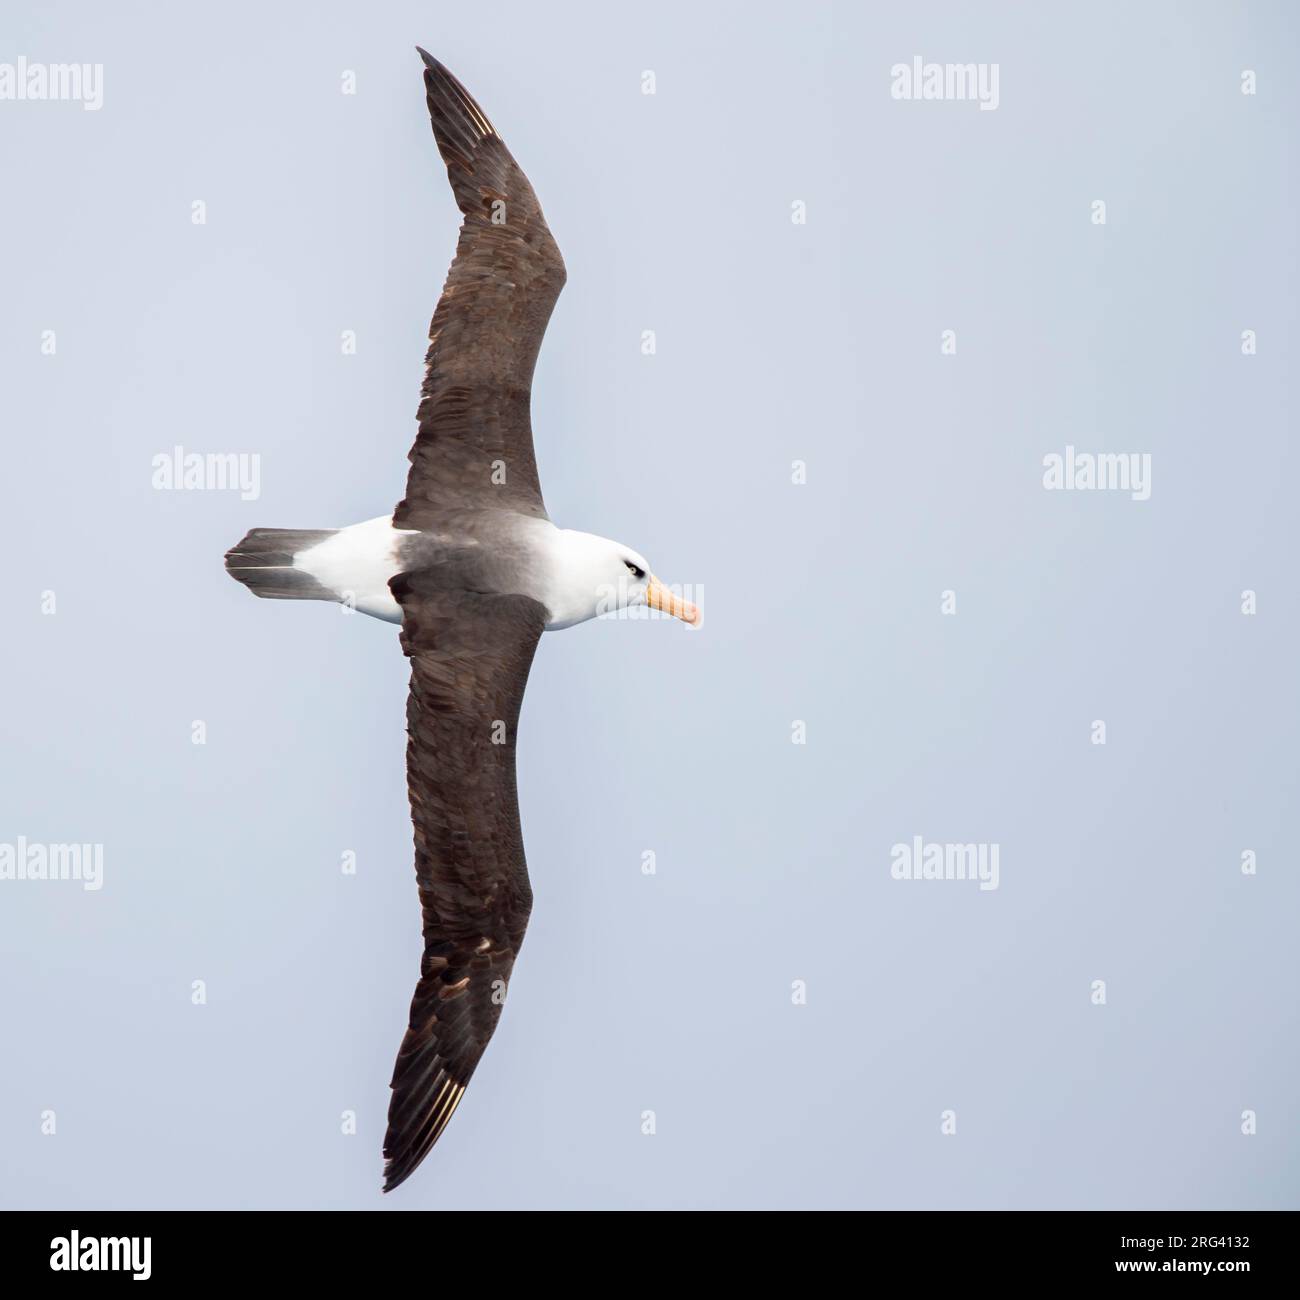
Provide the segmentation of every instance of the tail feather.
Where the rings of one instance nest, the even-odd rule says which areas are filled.
[[[334,535],[337,530],[253,529],[225,555],[225,567],[232,577],[244,584],[256,595],[263,598],[337,600],[337,596],[310,574],[295,567],[294,560],[296,555],[317,545]]]

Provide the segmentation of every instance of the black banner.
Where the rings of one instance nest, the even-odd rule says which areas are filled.
[[[692,1256],[761,1269],[782,1265],[851,1268],[858,1278],[905,1276],[916,1282],[951,1280],[983,1285],[1022,1278],[1069,1283],[1107,1280],[1140,1291],[1149,1277],[1179,1277],[1232,1286],[1239,1277],[1283,1282],[1293,1271],[1287,1257],[1297,1226],[1290,1212],[996,1212],[780,1213],[781,1225],[772,1224],[773,1213],[678,1214],[667,1238],[614,1214],[605,1215],[594,1239],[590,1223],[565,1224],[563,1215],[547,1216],[548,1246],[537,1258],[521,1245],[511,1211],[455,1216],[451,1211],[427,1212],[57,1212],[41,1211],[0,1216],[5,1282],[54,1280],[94,1288],[107,1283],[245,1282],[268,1277],[339,1284],[377,1282],[396,1270],[420,1272],[424,1251],[435,1250],[442,1287],[458,1256],[469,1271],[492,1262],[551,1273],[565,1256],[579,1275],[589,1274],[597,1255],[609,1264],[611,1251],[637,1259],[638,1275],[679,1273],[688,1248]],[[448,1252],[452,1240],[465,1250]]]

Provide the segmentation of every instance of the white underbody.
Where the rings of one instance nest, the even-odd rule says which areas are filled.
[[[397,547],[405,532],[393,528],[391,517],[381,517],[340,529],[325,541],[294,556],[294,567],[311,575],[342,602],[365,614],[394,623],[401,623],[402,612],[388,585],[399,570]]]
[[[546,519],[522,520],[536,563],[521,568],[520,592],[541,602],[548,612],[547,630],[563,629],[596,616],[610,599],[610,550],[627,551],[604,538],[559,528]],[[342,528],[323,542],[294,555],[294,567],[311,575],[345,604],[361,612],[392,623],[401,623],[402,611],[388,584],[400,570],[399,547],[402,538],[413,534],[393,527],[390,515]],[[634,590],[629,603],[644,603],[642,590]],[[625,552],[644,566],[644,560],[629,551]],[[613,573],[622,572],[616,560]]]

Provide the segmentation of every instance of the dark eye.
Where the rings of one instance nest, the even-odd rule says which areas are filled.
[[[637,580],[645,578],[645,571],[630,560],[626,560],[623,562]]]

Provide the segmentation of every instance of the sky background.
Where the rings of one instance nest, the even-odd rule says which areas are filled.
[[[833,4],[48,4],[11,0],[0,26],[0,61],[103,63],[104,105],[0,102],[0,356],[5,702],[0,714],[0,842],[102,842],[105,884],[0,880],[0,1207],[1295,1208],[1300,1202],[1297,880],[1297,398],[1299,15],[1286,3]],[[417,41],[468,84],[534,183],[569,269],[533,384],[537,456],[552,518],[635,546],[667,582],[694,585],[706,623],[603,621],[542,638],[521,720],[518,786],[536,904],[503,1019],[453,1123],[417,1175],[389,1198],[379,1194],[387,1086],[419,966],[420,934],[404,776],[406,670],[394,627],[318,603],[257,601],[223,573],[222,554],[252,526],[333,527],[389,513],[402,495],[429,321],[459,224],[425,114]],[[999,845],[1000,888],[891,878],[891,846],[914,838]],[[1043,457],[1066,448],[1152,455],[1152,496],[1044,490]],[[891,65],[914,59],[998,64],[1000,106],[891,99]],[[154,489],[152,458],[175,447],[260,455],[261,495]]]

